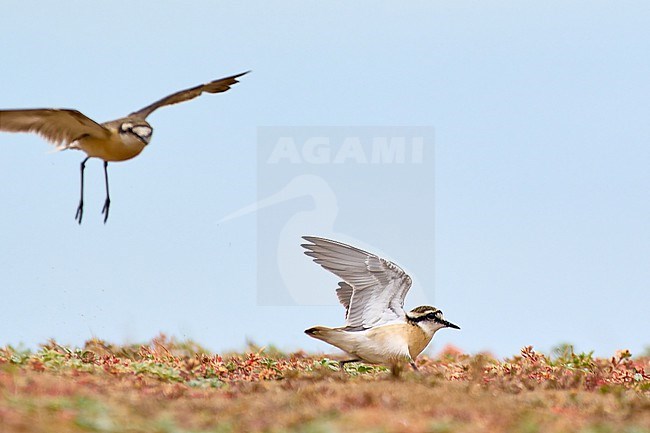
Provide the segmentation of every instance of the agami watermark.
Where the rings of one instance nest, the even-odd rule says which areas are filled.
[[[410,273],[415,282],[409,298],[421,305],[433,302],[433,257],[431,253],[434,242],[434,131],[432,127],[420,126],[385,127],[355,126],[301,126],[297,127],[258,127],[258,197],[256,202],[235,211],[221,221],[229,220],[251,213],[256,213],[258,238],[257,257],[258,305],[335,305],[337,301],[334,291],[336,284],[335,277],[326,276],[304,255],[300,245],[302,236],[313,235],[341,241],[380,254],[387,248],[395,255],[403,245],[428,250],[419,267],[420,273]],[[420,277],[428,280],[426,294],[417,288]],[[418,256],[409,262],[403,257],[394,257],[397,262],[418,265]]]

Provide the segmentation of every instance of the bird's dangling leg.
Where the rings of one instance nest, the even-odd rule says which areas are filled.
[[[102,210],[102,214],[104,214],[104,224],[105,224],[107,220],[109,215],[110,201],[109,187],[108,178],[107,168],[108,162],[104,160],[104,173],[105,181],[106,193],[106,197],[104,205]]]
[[[80,192],[80,199],[76,213],[75,218],[80,225],[82,221],[83,211],[84,183],[84,176],[85,164],[89,157],[87,157],[81,162],[80,169],[81,178],[80,176],[81,183]]]

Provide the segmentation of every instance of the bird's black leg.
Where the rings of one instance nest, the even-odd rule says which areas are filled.
[[[356,359],[348,359],[350,360],[346,360],[340,361],[338,362],[340,370],[343,371],[344,371],[344,368],[345,364],[351,363],[353,362],[357,362],[360,360]]]
[[[106,197],[104,205],[102,210],[102,214],[104,214],[104,222],[105,224],[107,220],[109,215],[110,201],[109,187],[107,169],[108,162],[104,160],[104,173],[105,181],[106,193]]]
[[[410,360],[409,363],[411,367],[412,367],[414,371],[419,371],[419,370],[414,360]]]
[[[86,157],[81,163],[80,167],[81,179],[80,195],[80,199],[76,213],[75,218],[80,225],[82,221],[83,211],[84,183],[84,176],[85,164],[89,157]]]

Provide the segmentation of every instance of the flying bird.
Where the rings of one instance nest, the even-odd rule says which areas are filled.
[[[84,152],[88,156],[80,163],[81,179],[80,199],[75,218],[81,225],[84,205],[84,174],[85,164],[89,158],[100,158],[103,162],[106,197],[102,211],[105,224],[109,216],[110,200],[107,167],[109,162],[116,162],[128,160],[140,154],[151,140],[153,129],[146,119],[155,109],[193,99],[204,93],[220,93],[229,90],[231,86],[238,82],[238,78],[250,71],[219,79],[171,94],[125,117],[99,124],[75,109],[57,109],[53,108],[35,109],[0,110],[0,131],[13,132],[35,132],[56,146],[56,150],[76,149]]]
[[[336,291],[339,300],[346,311],[345,326],[334,328],[318,326],[307,329],[305,333],[312,337],[326,342],[346,352],[351,358],[340,363],[363,361],[368,363],[389,365],[394,371],[403,362],[407,362],[417,371],[415,359],[428,345],[436,331],[442,328],[460,329],[458,326],[444,319],[442,311],[432,306],[421,306],[406,312],[403,308],[404,300],[412,282],[411,278],[396,264],[360,249],[335,241],[317,237],[305,236],[306,243],[301,246],[306,249],[305,254],[313,258],[315,262],[342,279]]]

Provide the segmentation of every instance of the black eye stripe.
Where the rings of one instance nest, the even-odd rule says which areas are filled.
[[[137,135],[135,131],[133,130],[136,128],[140,128],[145,130],[148,132],[147,133],[143,135],[151,135],[153,131],[153,129],[145,125],[133,125],[127,126],[127,124],[122,124],[120,127],[120,131],[123,132],[129,132]]]
[[[432,306],[421,306],[411,310],[407,314],[408,320],[412,322],[433,321],[440,323],[444,322],[442,315],[442,310]]]
[[[150,139],[152,130],[149,134],[142,136],[135,132],[131,129],[130,129],[125,132],[129,134],[130,134],[140,141],[145,145],[147,145]]]
[[[441,312],[440,311],[437,311],[433,312],[429,312],[409,319],[414,322],[419,322],[427,320],[432,320],[438,323],[442,323],[441,320],[440,316]]]

